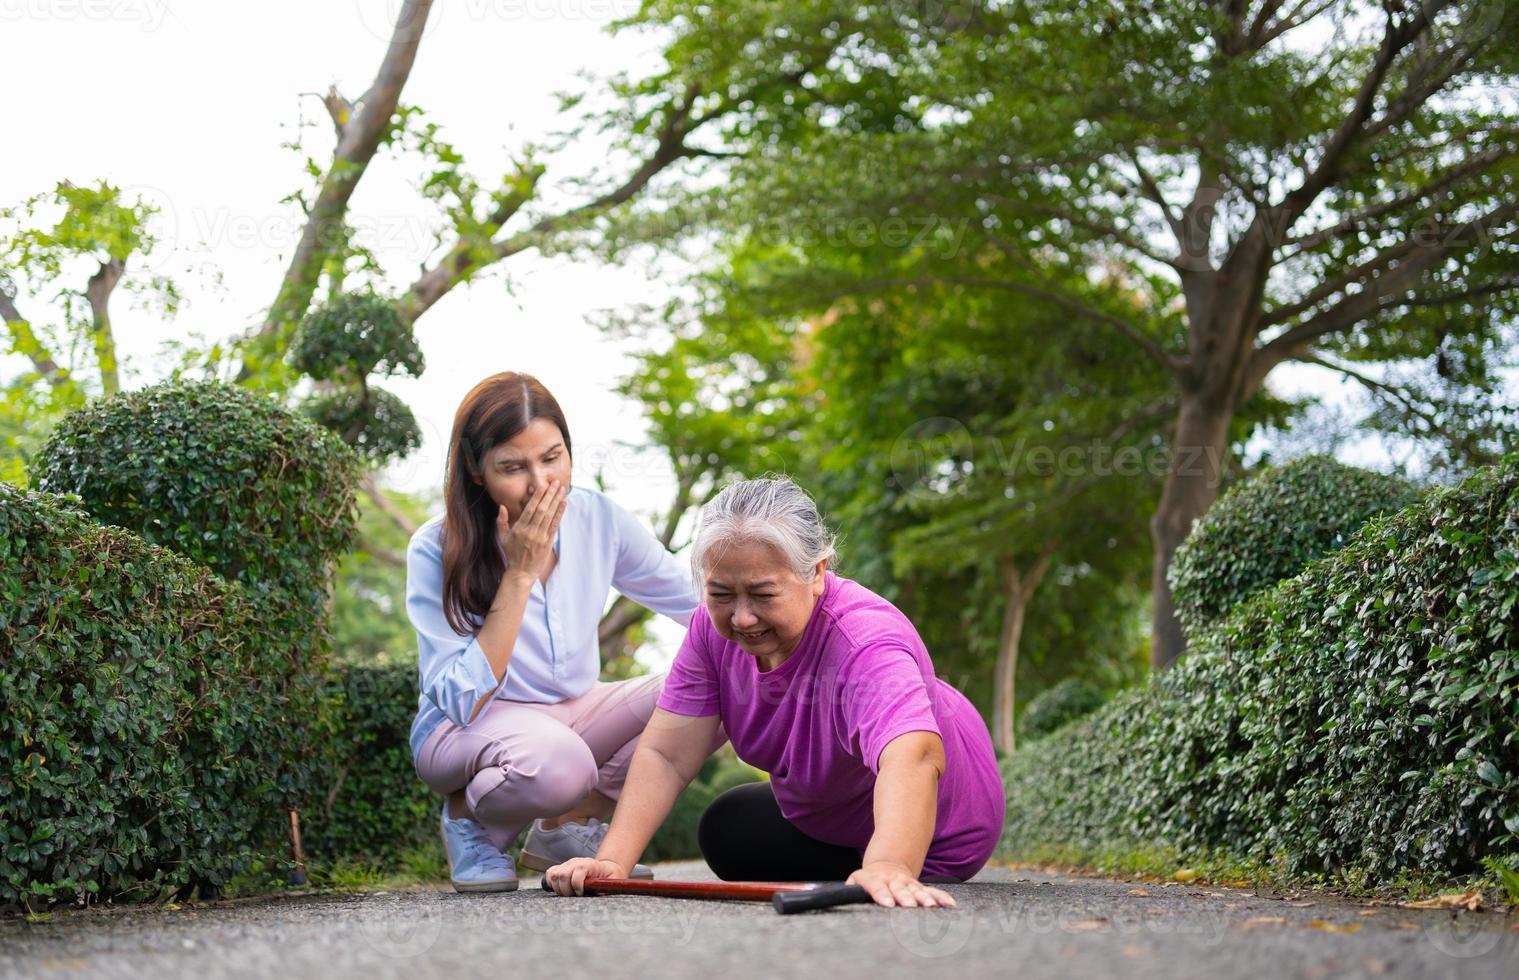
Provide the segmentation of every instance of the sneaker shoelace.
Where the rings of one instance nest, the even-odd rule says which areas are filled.
[[[584,825],[566,823],[560,825],[581,841],[591,854],[595,854],[599,848],[607,832],[608,826],[597,818],[591,816]]]
[[[462,826],[466,833],[461,835],[463,847],[455,866],[460,869],[484,865],[492,867],[507,867],[507,857],[491,842],[481,826],[473,821],[461,819],[449,822]]]

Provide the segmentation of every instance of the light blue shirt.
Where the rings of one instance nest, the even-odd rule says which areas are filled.
[[[480,699],[494,691],[494,698],[552,704],[584,694],[597,682],[600,671],[598,628],[611,589],[687,627],[697,604],[689,566],[674,557],[643,523],[597,490],[572,486],[553,548],[559,559],[546,585],[535,578],[504,680],[499,686],[475,634],[483,620],[465,614],[474,629],[468,636],[456,633],[446,620],[442,603],[442,514],[425,522],[410,539],[407,552],[407,614],[418,635],[420,696],[410,739],[414,759],[435,728],[445,720],[464,727]]]

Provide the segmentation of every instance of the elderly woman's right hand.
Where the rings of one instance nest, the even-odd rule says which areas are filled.
[[[626,878],[629,872],[612,861],[578,857],[552,867],[544,875],[545,879],[556,894],[561,896],[582,895],[585,882],[588,878]]]
[[[541,577],[549,570],[553,552],[553,543],[567,504],[569,487],[550,480],[529,500],[515,524],[510,521],[506,506],[498,506],[497,534],[508,572],[523,576],[529,580]]]

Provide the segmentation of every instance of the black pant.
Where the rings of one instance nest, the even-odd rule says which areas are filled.
[[[842,881],[860,867],[863,850],[824,842],[808,836],[782,816],[769,782],[758,782],[729,789],[714,800],[703,813],[698,826],[698,845],[708,865],[722,880],[809,881]]]

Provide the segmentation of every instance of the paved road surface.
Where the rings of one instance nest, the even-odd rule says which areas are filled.
[[[46,922],[0,921],[0,977],[262,978],[507,980],[595,976],[701,980],[794,976],[820,980],[909,976],[1030,980],[1079,977],[1168,978],[1352,977],[1519,978],[1519,916],[1370,907],[1320,896],[1258,897],[1251,890],[1071,877],[1022,868],[992,867],[970,883],[949,887],[960,907],[950,911],[846,907],[802,915],[779,917],[767,906],[624,897],[559,899],[540,891],[535,876],[514,893],[479,897],[424,890],[364,895],[244,901],[197,908],[63,913]],[[660,865],[659,877],[711,879],[704,864]]]

